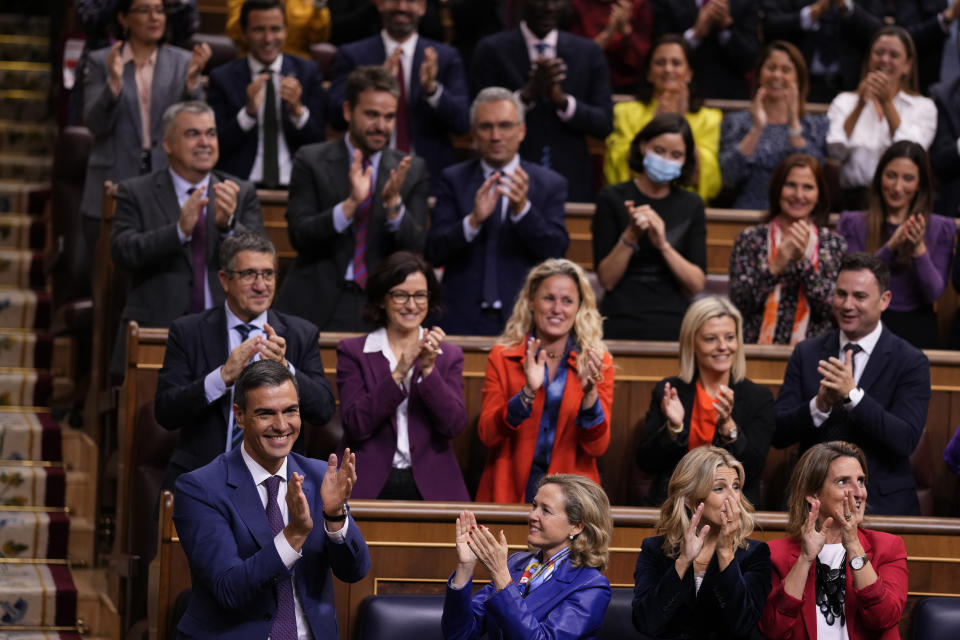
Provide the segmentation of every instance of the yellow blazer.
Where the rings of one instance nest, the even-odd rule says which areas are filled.
[[[657,111],[657,100],[653,99],[649,104],[638,101],[622,102],[614,105],[613,131],[606,141],[606,152],[604,160],[604,173],[607,184],[616,184],[630,179],[630,170],[627,164],[630,146],[637,133],[652,120]],[[702,107],[696,112],[689,112],[684,115],[691,129],[699,157],[699,180],[695,190],[706,203],[721,191],[722,178],[718,159],[722,112],[715,108]]]

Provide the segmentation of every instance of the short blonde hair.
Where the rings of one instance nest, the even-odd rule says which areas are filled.
[[[799,537],[801,529],[809,514],[810,506],[805,497],[818,493],[821,490],[828,476],[830,466],[834,460],[844,457],[851,457],[858,461],[865,476],[867,475],[867,466],[865,454],[857,445],[843,441],[831,441],[814,445],[804,453],[794,467],[790,482],[789,511],[786,531],[790,536]]]
[[[724,449],[712,446],[700,446],[688,452],[677,465],[669,481],[667,498],[661,507],[659,520],[657,524],[657,532],[665,536],[663,548],[665,555],[674,558],[678,557],[684,534],[689,525],[693,512],[698,504],[706,499],[712,489],[717,469],[727,467],[736,471],[742,489],[745,483],[745,475],[742,465],[734,456]],[[747,548],[746,539],[754,530],[754,507],[741,490],[740,497],[740,527],[734,542],[734,547]]]
[[[580,302],[575,318],[571,335],[579,350],[577,364],[579,369],[586,365],[587,349],[592,348],[602,353],[607,351],[602,334],[602,318],[597,308],[595,296],[583,269],[570,260],[551,258],[533,267],[528,274],[522,290],[518,294],[512,313],[506,324],[504,331],[498,339],[498,343],[512,346],[524,344],[528,335],[534,330],[534,320],[530,305],[540,286],[548,278],[555,275],[564,275],[572,279],[577,286]]]
[[[565,514],[570,524],[582,524],[584,529],[569,542],[570,554],[570,564],[575,567],[590,567],[604,571],[609,561],[609,544],[612,536],[613,520],[609,498],[603,489],[591,479],[577,474],[553,474],[542,477],[538,484],[538,489],[546,484],[556,484],[563,493],[565,500]]]
[[[707,296],[697,300],[690,305],[683,318],[679,335],[680,367],[679,378],[690,384],[696,376],[697,368],[695,349],[696,334],[708,321],[715,318],[730,317],[734,322],[738,347],[733,360],[730,373],[731,383],[737,383],[744,379],[746,372],[745,351],[743,345],[742,315],[737,308],[727,297],[715,296]]]

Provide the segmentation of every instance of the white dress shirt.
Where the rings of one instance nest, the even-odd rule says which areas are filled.
[[[844,362],[846,355],[842,348],[849,343],[853,342],[861,347],[861,351],[853,355],[854,375],[854,381],[857,386],[849,393],[849,402],[844,403],[844,407],[849,411],[857,406],[865,394],[859,386],[859,382],[866,367],[870,356],[875,348],[883,329],[882,323],[878,322],[874,330],[858,340],[851,340],[843,331],[839,331],[839,343],[837,347],[837,357]],[[820,411],[816,404],[816,395],[809,402],[811,417],[815,427],[819,428],[829,417],[830,413]]]
[[[283,56],[281,53],[270,65],[265,65],[248,54],[247,59],[252,79],[256,79],[265,70],[270,69],[275,92],[276,111],[281,121],[278,121],[278,138],[277,147],[280,184],[285,185],[289,184],[292,167],[292,162],[283,131],[282,116],[283,112],[280,91],[282,76],[281,72]],[[253,182],[261,182],[263,175],[263,128],[265,105],[265,88],[264,90],[264,100],[261,101],[256,118],[251,117],[247,112],[245,106],[241,107],[237,115],[237,123],[245,133],[257,125],[259,130],[256,156],[248,179]],[[299,118],[294,118],[291,113],[290,121],[297,130],[302,129],[309,120],[310,112],[306,105],[302,105],[302,110]]]
[[[285,499],[287,491],[287,461],[286,457],[276,474],[272,474],[264,468],[250,456],[245,447],[241,446],[242,457],[250,473],[261,500],[262,508],[266,509],[268,498],[267,487],[261,483],[273,475],[278,475],[281,480],[279,484],[277,499],[283,521],[285,525],[289,523],[289,510]],[[274,544],[279,556],[288,570],[293,568],[303,555],[291,547],[282,530],[274,537]],[[309,640],[313,637],[308,622],[305,617],[300,599],[293,576],[291,576],[298,640]],[[327,531],[324,520],[324,529],[329,540],[337,544],[343,544],[345,541],[349,518],[338,531],[333,532]],[[322,518],[322,514],[311,514],[312,518],[318,515]]]
[[[843,188],[868,186],[872,180],[881,155],[892,143],[901,140],[912,140],[927,149],[931,146],[936,132],[937,122],[937,110],[934,102],[929,98],[900,91],[893,99],[893,105],[900,117],[900,124],[892,137],[886,117],[878,116],[872,100],[864,106],[850,137],[845,133],[844,124],[848,116],[854,111],[859,98],[857,92],[844,92],[837,95],[828,109],[829,128],[826,140],[828,154],[841,162],[840,182]]]

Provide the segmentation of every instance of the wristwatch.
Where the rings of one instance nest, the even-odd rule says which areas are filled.
[[[726,442],[732,442],[736,440],[738,436],[738,428],[734,427],[725,435],[720,435],[721,439]]]
[[[328,515],[324,510],[323,517],[325,521],[332,522],[342,522],[346,520],[350,510],[348,502],[344,502],[343,507],[343,513],[335,516]]]
[[[851,558],[849,562],[851,568],[855,571],[861,570],[866,564],[868,560],[867,555],[862,555]]]

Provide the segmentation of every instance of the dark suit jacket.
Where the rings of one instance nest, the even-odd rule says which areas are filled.
[[[207,101],[215,111],[220,150],[218,168],[247,179],[255,163],[260,125],[253,126],[249,131],[243,131],[237,121],[237,113],[246,107],[247,101],[246,89],[252,80],[248,58],[244,57],[228,62],[210,72]],[[324,113],[326,102],[320,74],[316,63],[290,54],[284,54],[281,67],[282,76],[295,76],[302,86],[301,102],[309,111],[310,115],[304,127],[298,130],[293,124],[286,102],[281,101],[280,117],[284,139],[291,156],[304,144],[319,142],[324,139]]]
[[[875,583],[859,591],[853,588],[852,569],[846,568],[845,612],[847,632],[850,640],[896,640],[900,638],[898,627],[906,605],[908,576],[904,541],[896,535],[860,528],[857,536],[879,578]],[[781,538],[768,542],[772,564],[772,587],[759,626],[765,638],[801,640],[817,639],[817,626],[815,584],[815,566],[811,566],[802,599],[798,600],[784,592],[783,581],[800,556],[800,541],[795,538]]]
[[[295,155],[286,215],[290,240],[298,255],[286,274],[275,305],[277,309],[308,319],[322,330],[333,314],[344,283],[344,275],[355,249],[355,237],[352,223],[341,235],[333,227],[333,208],[349,196],[350,186],[348,175],[350,161],[344,138],[306,146]],[[386,216],[380,195],[392,169],[397,167],[404,154],[393,149],[384,149],[379,166],[366,242],[366,260],[368,272],[372,272],[383,258],[398,250],[422,251],[426,231],[428,183],[427,171],[422,159],[414,157],[400,193],[406,210],[397,232],[389,233],[386,229]]]
[[[179,478],[175,492],[174,523],[191,568],[192,588],[189,604],[178,625],[180,638],[227,638],[239,640],[268,637],[277,609],[276,582],[291,578],[275,547],[265,509],[238,447],[207,465]],[[304,475],[303,489],[315,524],[301,550],[302,556],[294,566],[294,585],[314,638],[339,638],[331,570],[340,581],[358,582],[370,569],[369,551],[356,522],[349,518],[346,540],[341,544],[330,542],[324,530],[320,489],[328,463],[290,453],[287,458],[288,480],[294,472]]]
[[[755,630],[770,590],[770,550],[766,543],[747,539],[747,549],[736,549],[733,561],[721,573],[716,555],[711,558],[699,591],[695,590],[694,573],[692,565],[681,580],[675,569],[675,559],[663,553],[664,535],[644,539],[637,559],[634,577],[633,621],[642,638],[690,638],[715,639],[760,637]]]
[[[467,133],[469,126],[467,86],[463,64],[459,55],[453,47],[419,36],[415,50],[410,81],[410,93],[407,97],[410,140],[416,154],[426,160],[433,185],[443,169],[457,160],[449,135]],[[359,66],[382,65],[386,58],[383,38],[379,34],[340,47],[330,72],[330,90],[329,115],[331,123],[342,129],[346,127],[342,112],[342,105],[345,100],[345,85],[348,74]],[[444,87],[436,109],[430,106],[420,85],[419,71],[427,46],[436,49],[438,67],[437,80]]]
[[[533,556],[528,551],[512,555],[508,560],[508,570],[514,581],[498,593],[492,582],[480,589],[471,597],[472,581],[459,590],[447,588],[441,625],[445,640],[471,640],[482,637],[493,638],[575,638],[589,640],[597,637],[612,594],[606,577],[595,568],[570,566],[569,559],[558,565],[551,577],[524,597],[522,589],[517,582]]]
[[[225,363],[229,355],[225,308],[222,304],[205,311],[178,319],[170,326],[163,365],[158,379],[154,413],[158,423],[169,430],[179,430],[177,443],[166,471],[163,488],[171,488],[178,475],[205,465],[224,451],[229,415],[232,409],[230,392],[211,403],[207,402],[204,390],[204,377]],[[269,310],[267,322],[286,342],[286,359],[293,365],[299,390],[302,421],[318,426],[325,424],[333,414],[335,406],[330,384],[324,376],[318,341],[318,329],[307,321]],[[305,440],[302,436],[295,444],[295,450],[303,453]]]
[[[714,30],[700,43],[691,62],[694,70],[694,80],[708,98],[747,99],[749,95],[745,75],[754,65],[759,48],[759,42],[757,34],[759,6],[758,0],[729,0],[730,14],[733,22],[729,29],[730,37],[724,41],[719,37],[719,30]],[[683,34],[686,30],[694,26],[699,12],[695,0],[653,0],[655,37],[667,33]]]
[[[680,459],[688,452],[691,420],[696,393],[696,383],[685,383],[680,377],[670,377],[658,382],[651,394],[651,403],[645,419],[644,436],[637,453],[638,464],[642,470],[655,476],[645,504],[659,507],[666,498],[669,478]],[[744,466],[745,478],[744,493],[755,506],[759,503],[761,478],[775,428],[773,396],[767,388],[745,379],[730,386],[735,396],[732,417],[738,428],[738,438],[730,443],[725,443],[716,434],[712,445],[727,449]],[[661,410],[664,386],[668,382],[676,389],[684,410],[684,430],[675,440],[666,427],[666,419]]]
[[[119,96],[114,96],[108,84],[109,72],[105,63],[110,47],[90,52],[83,81],[84,99],[83,124],[89,128],[94,137],[86,175],[81,210],[84,216],[100,218],[102,213],[103,182],[107,179],[118,182],[138,175],[140,170],[140,152],[143,147],[140,111],[133,63],[125,64],[123,74],[123,87]],[[162,115],[169,106],[182,100],[203,99],[202,86],[190,94],[185,90],[186,72],[191,55],[188,51],[173,46],[159,46],[157,54],[152,88],[150,113],[151,165],[153,170],[165,169],[168,165],[167,157],[162,145]]]
[[[358,453],[358,480],[351,496],[360,499],[376,499],[390,474],[397,445],[396,409],[407,398],[407,426],[413,475],[418,491],[426,501],[471,501],[450,442],[466,427],[467,417],[463,393],[463,353],[458,346],[445,341],[430,376],[421,379],[420,364],[415,364],[409,394],[393,381],[388,362],[380,352],[364,353],[366,335],[342,340],[337,349],[337,382],[339,390],[341,418],[345,435],[343,445]]]
[[[838,356],[840,343],[837,329],[799,343],[791,355],[775,405],[776,427],[773,445],[780,448],[799,442],[801,453],[814,444],[829,440],[844,440],[858,445],[866,454],[868,482],[867,513],[887,515],[921,515],[909,458],[917,445],[924,429],[931,392],[928,360],[923,353],[884,328],[862,374],[859,386],[865,393],[859,404],[849,413],[841,407],[836,407],[821,428],[814,428],[809,408],[809,400],[816,396],[821,378],[817,371],[817,361]]]
[[[566,77],[562,85],[564,92],[575,97],[577,104],[573,117],[567,123],[560,120],[553,105],[542,98],[526,113],[526,136],[520,148],[520,154],[524,159],[553,169],[567,179],[569,186],[569,200],[579,202],[593,201],[594,195],[594,171],[587,144],[587,135],[603,140],[612,130],[612,106],[609,76],[603,52],[593,41],[560,30],[557,43],[557,56],[563,59],[567,67]],[[501,86],[513,91],[520,89],[527,81],[531,64],[528,51],[521,30],[517,28],[486,37],[477,44],[470,67],[472,95],[489,86]]]
[[[146,326],[166,327],[175,319],[189,312],[193,274],[190,243],[181,244],[177,231],[180,208],[168,168],[121,182],[117,194],[117,203],[111,238],[111,254],[116,265],[127,272],[131,285],[122,317],[124,327],[129,319]],[[209,286],[214,305],[222,304],[225,295],[218,279],[220,241],[224,234],[216,227],[213,185],[224,180],[233,180],[240,186],[236,208],[228,234],[240,228],[263,233],[262,214],[253,184],[214,170],[210,177],[206,220],[207,226],[207,273]]]
[[[426,256],[432,265],[445,267],[443,282],[445,312],[440,324],[449,334],[474,335],[485,333],[476,320],[482,299],[485,258],[490,225],[485,223],[474,240],[468,244],[463,233],[463,218],[473,211],[475,194],[484,181],[480,159],[474,159],[447,168],[442,175],[425,250]],[[528,162],[521,162],[530,179],[528,192],[531,208],[517,224],[511,223],[509,213],[502,223],[496,255],[498,270],[499,297],[502,302],[501,323],[505,323],[511,312],[514,299],[522,287],[529,269],[546,258],[563,256],[569,244],[564,218],[564,206],[567,194],[567,181],[555,172]]]
[[[960,137],[960,76],[948,84],[938,86],[930,91],[937,107],[938,119],[937,131],[932,145],[929,151],[931,160],[937,179],[938,187],[935,192],[936,200],[934,210],[944,216],[960,217],[960,154],[956,143]],[[955,260],[954,269],[959,265]]]
[[[840,90],[853,90],[858,86],[864,58],[868,52],[870,41],[875,31],[884,25],[885,0],[854,0],[854,12],[850,16],[840,13],[837,50],[842,80]],[[936,15],[946,7],[945,0],[896,1],[896,22],[910,33],[918,51],[921,91],[925,92],[928,84],[935,82],[939,76],[943,43],[946,36],[939,25]],[[800,47],[808,63],[813,56],[815,34],[801,29],[800,11],[811,3],[807,0],[761,0],[764,17],[764,32],[767,41],[782,39],[790,41]]]

